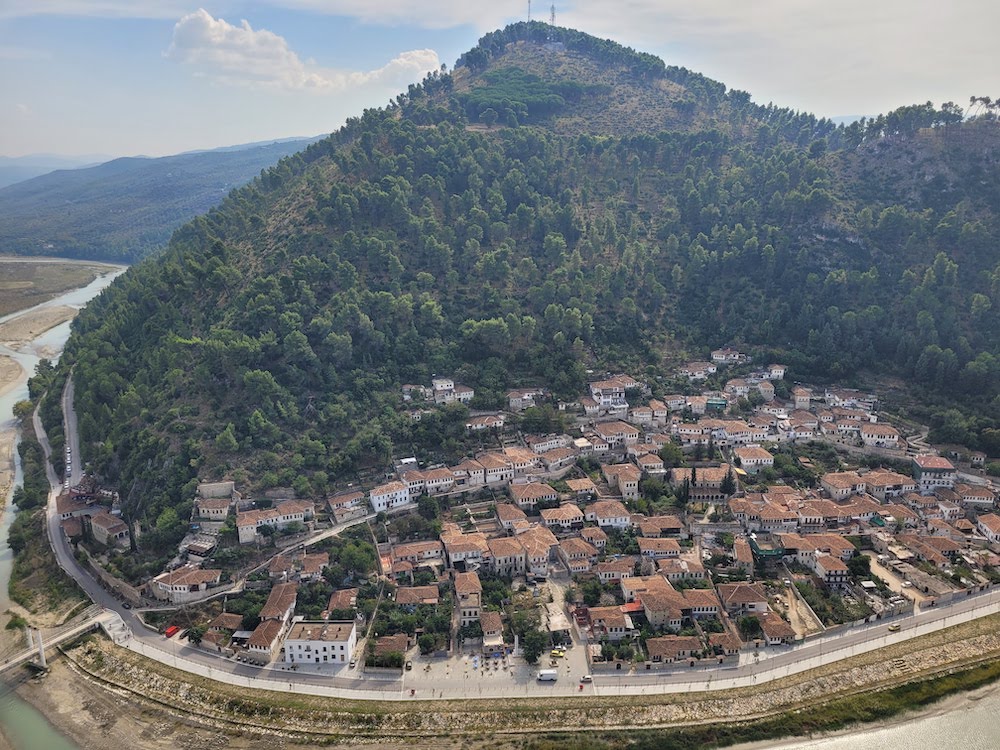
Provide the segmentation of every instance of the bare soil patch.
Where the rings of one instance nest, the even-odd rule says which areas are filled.
[[[78,312],[75,308],[64,306],[45,308],[25,313],[4,323],[0,324],[0,341],[10,345],[15,345],[30,342],[43,333],[60,324],[75,317]]]
[[[97,263],[84,263],[55,260],[41,260],[18,258],[0,257],[0,290],[0,315],[5,315],[34,306],[71,290],[85,286],[98,276],[114,270],[113,266]]]
[[[8,356],[4,355],[0,357],[0,396],[4,395],[20,383],[26,374],[19,362]]]

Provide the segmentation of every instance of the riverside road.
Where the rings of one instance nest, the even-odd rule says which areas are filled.
[[[51,467],[49,443],[36,412],[33,424],[46,455],[46,471],[52,487],[48,505],[47,531],[59,565],[74,579],[95,603],[118,616],[116,643],[146,657],[189,673],[236,686],[359,700],[380,700],[510,698],[544,695],[635,695],[729,689],[763,684],[965,622],[1000,612],[1000,588],[920,611],[913,615],[859,626],[794,645],[741,653],[739,664],[729,667],[684,667],[665,672],[643,671],[595,675],[594,682],[581,686],[577,679],[587,671],[584,642],[577,642],[558,663],[559,680],[541,683],[534,679],[537,669],[514,657],[505,667],[474,663],[469,656],[427,661],[416,659],[413,670],[397,676],[362,675],[348,667],[302,665],[292,672],[278,664],[263,668],[245,664],[183,642],[165,638],[144,625],[134,610],[127,610],[77,563],[60,528],[55,501],[63,487]],[[72,446],[72,478],[80,477],[78,440],[70,377],[63,394],[67,444]],[[888,632],[889,622],[901,624],[898,632]],[[324,534],[339,533],[350,524]]]

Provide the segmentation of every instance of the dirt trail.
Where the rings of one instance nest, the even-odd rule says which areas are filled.
[[[798,635],[803,636],[811,635],[822,631],[822,627],[811,614],[803,603],[793,593],[787,592],[786,598],[790,605],[787,609],[791,625]]]

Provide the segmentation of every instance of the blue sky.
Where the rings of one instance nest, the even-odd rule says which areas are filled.
[[[379,106],[442,62],[449,66],[484,33],[527,16],[527,1],[423,0],[193,0],[0,0],[0,155],[14,156],[37,152],[159,155],[259,140],[330,132],[365,107]],[[1000,4],[992,0],[840,0],[834,3],[805,0],[576,0],[556,4],[557,23],[621,42],[750,92],[755,99],[832,117],[876,113],[913,102],[950,100],[965,105],[970,95],[1000,96],[1000,44],[996,43]],[[547,20],[549,4],[535,1],[533,17]]]

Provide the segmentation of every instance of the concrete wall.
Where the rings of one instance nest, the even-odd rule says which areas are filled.
[[[124,600],[136,606],[140,605],[143,599],[141,589],[134,587],[127,583],[114,577],[102,567],[94,563],[88,553],[87,558],[87,566],[90,571],[95,577],[106,589],[119,596]]]

